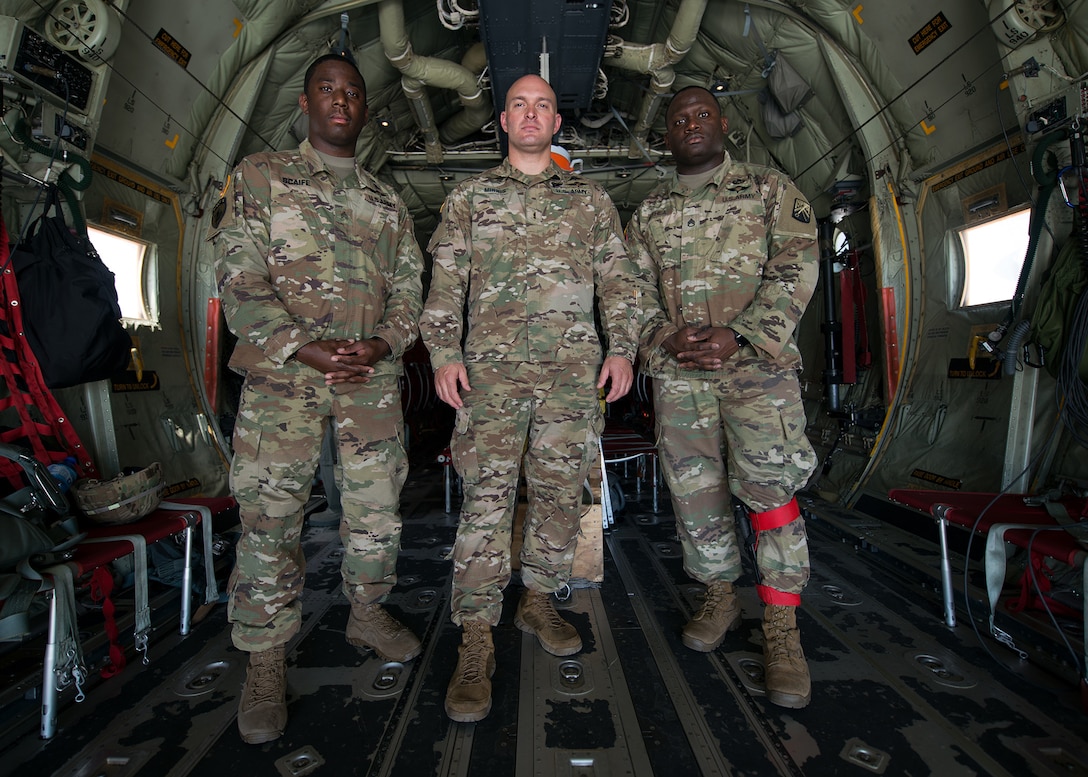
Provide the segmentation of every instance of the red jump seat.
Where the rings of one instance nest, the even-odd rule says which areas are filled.
[[[1034,570],[1041,567],[1042,557],[1048,557],[1074,568],[1081,567],[1083,576],[1083,623],[1088,626],[1088,508],[1088,498],[1072,496],[1048,497],[1043,495],[1001,494],[982,492],[955,492],[913,489],[891,489],[888,494],[891,500],[927,512],[937,520],[940,537],[942,583],[946,624],[955,627],[955,607],[952,595],[951,568],[945,527],[951,524],[986,535],[985,573],[990,609],[990,633],[1000,641],[1014,648],[1011,638],[994,624],[994,616],[1005,579],[1006,558],[1005,543],[1010,542],[1031,552],[1032,562],[1028,567],[1021,585],[1045,591],[1048,585]],[[1085,640],[1085,654],[1083,683],[1088,685],[1088,640]],[[1024,595],[1033,595],[1033,591],[1025,588]]]
[[[134,584],[136,604],[134,637],[137,650],[146,654],[150,623],[146,553],[146,546],[176,535],[184,536],[184,563],[179,631],[182,636],[189,634],[191,614],[190,588],[192,571],[192,529],[201,526],[205,559],[212,559],[212,526],[214,517],[232,510],[236,503],[232,496],[220,497],[186,497],[177,501],[164,501],[150,514],[133,522],[119,525],[98,525],[87,529],[86,536],[74,547],[72,555],[63,562],[42,571],[54,581],[50,596],[48,634],[44,661],[41,736],[50,739],[56,731],[58,678],[56,674],[58,625],[57,597],[71,590],[76,581],[129,554],[134,554],[136,571]],[[218,601],[218,592],[212,563],[206,562],[205,604]]]

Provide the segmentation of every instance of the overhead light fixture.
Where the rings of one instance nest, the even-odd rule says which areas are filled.
[[[386,116],[378,116],[377,121],[378,125],[383,129],[391,129],[393,125],[392,119]]]
[[[729,87],[728,81],[724,80],[715,80],[710,87],[710,91],[715,94],[719,94],[728,91]]]

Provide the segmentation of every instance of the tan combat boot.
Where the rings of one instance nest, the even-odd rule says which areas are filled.
[[[380,604],[373,603],[368,605],[353,604],[346,630],[346,638],[349,643],[358,647],[369,648],[386,661],[407,662],[421,653],[421,644],[418,638],[399,622],[389,615]]]
[[[241,738],[248,744],[259,744],[275,740],[282,735],[287,722],[285,648],[281,645],[264,651],[250,653],[246,677],[239,705],[237,724]]]
[[[549,594],[526,590],[519,603],[515,616],[515,625],[524,632],[535,634],[543,648],[552,655],[566,656],[578,653],[582,648],[582,642],[576,629],[560,617],[551,602]]]
[[[741,612],[732,583],[725,581],[714,581],[707,585],[702,607],[684,627],[682,633],[683,645],[700,652],[710,652],[719,647],[728,631],[739,620]]]
[[[484,719],[490,711],[492,704],[490,679],[494,674],[496,666],[493,642],[490,625],[480,621],[467,621],[462,624],[463,633],[457,665],[448,687],[445,702],[445,709],[449,718],[458,722],[475,722]]]
[[[798,629],[796,623],[796,607],[767,604],[765,608],[763,624],[764,641],[765,681],[767,698],[770,702],[779,706],[798,709],[807,706],[811,699],[811,683],[809,669],[801,647]]]

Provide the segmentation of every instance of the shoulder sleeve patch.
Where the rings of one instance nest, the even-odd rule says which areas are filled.
[[[816,221],[812,206],[802,192],[791,182],[785,181],[783,185],[783,190],[780,201],[780,208],[775,231],[782,235],[793,236],[816,237]]]
[[[213,208],[212,215],[212,225],[213,229],[218,227],[226,210],[226,200],[225,196],[221,196],[218,200]]]
[[[228,218],[224,224],[224,218],[229,210],[233,213],[231,201],[235,197],[234,185],[235,173],[230,173],[227,178],[212,209],[207,239],[213,238],[223,227],[229,226],[232,220]]]
[[[794,219],[800,222],[807,224],[811,222],[812,218],[812,209],[810,204],[804,199],[799,197],[794,197],[792,214]]]

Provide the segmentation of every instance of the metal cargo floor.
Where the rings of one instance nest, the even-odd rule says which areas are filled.
[[[918,570],[933,550],[917,543],[913,562],[892,559],[850,528],[873,521],[807,501],[813,572],[798,620],[813,679],[813,703],[799,711],[769,705],[762,696],[760,607],[749,578],[741,578],[742,622],[713,653],[699,654],[682,646],[679,629],[697,606],[701,588],[684,575],[667,497],[655,515],[648,492],[632,498],[605,540],[605,580],[601,586],[578,587],[558,607],[583,635],[584,651],[568,658],[552,657],[513,625],[513,612],[522,589],[514,582],[508,590],[501,624],[494,632],[497,661],[492,712],[478,724],[453,724],[445,716],[442,700],[456,660],[459,631],[449,622],[449,554],[457,516],[444,513],[440,471],[414,472],[406,490],[398,585],[388,604],[425,641],[423,654],[404,666],[347,645],[342,634],[350,610],[339,589],[340,543],[335,529],[306,529],[308,564],[303,629],[288,647],[289,724],[281,740],[256,747],[241,743],[234,722],[246,656],[231,647],[224,607],[219,607],[184,640],[171,633],[152,646],[150,666],[133,663],[119,676],[92,688],[83,704],[64,699],[56,739],[42,743],[33,728],[9,745],[0,759],[0,773],[77,776],[170,775],[525,775],[969,775],[1088,774],[1088,723],[1072,683],[1004,654],[1012,670],[998,664],[979,643],[965,617],[954,631],[943,626],[935,584]]]

